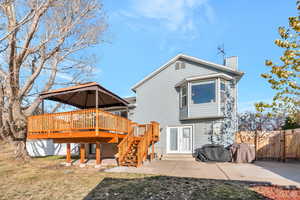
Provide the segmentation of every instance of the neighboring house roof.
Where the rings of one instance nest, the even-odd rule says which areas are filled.
[[[124,99],[131,104],[136,102],[136,97],[134,96],[130,97],[126,97],[122,99]]]
[[[134,96],[132,97],[128,97],[124,98],[128,103],[129,101],[129,103],[128,107],[131,108],[135,108],[136,106],[136,97]]]
[[[229,67],[211,62],[194,57],[183,54],[179,54],[173,58],[163,65],[154,71],[136,84],[131,88],[133,89],[131,90],[136,91],[136,89],[147,81],[154,77],[154,76],[158,74],[173,63],[182,58],[190,61],[208,66],[212,67],[213,68],[227,72],[229,72],[233,74],[241,77],[244,73],[233,69]]]
[[[192,76],[185,78],[176,84],[175,87],[178,87],[185,83],[190,81],[201,80],[213,78],[222,78],[226,80],[231,80],[234,78],[226,74],[222,73],[215,73],[213,74],[204,75],[196,76]]]

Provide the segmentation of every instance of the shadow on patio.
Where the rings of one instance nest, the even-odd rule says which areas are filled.
[[[291,161],[283,163],[284,162],[270,161],[257,161],[253,164],[262,168],[272,172],[278,175],[287,179],[295,182],[299,184],[300,186],[300,162],[298,161]]]
[[[92,190],[89,193],[84,199],[86,200],[99,199],[128,199],[132,200],[143,199],[202,199],[208,200],[231,199],[266,199],[265,197],[253,191],[248,189],[248,187],[252,182],[231,181],[223,180],[203,179],[162,176],[153,176],[151,177],[127,179],[117,178],[105,178]]]

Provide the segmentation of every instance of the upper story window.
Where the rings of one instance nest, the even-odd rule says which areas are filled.
[[[215,81],[208,81],[210,82],[205,82],[194,84],[191,87],[192,92],[191,97],[192,103],[195,104],[207,103],[211,103],[216,101],[216,85]]]
[[[186,67],[186,66],[185,62],[181,61],[176,61],[175,66],[175,70],[185,69]]]
[[[175,70],[179,70],[180,68],[180,62],[177,61],[175,64]]]
[[[187,106],[187,86],[182,86],[181,89],[181,96],[180,94],[181,98],[180,103],[181,108]]]

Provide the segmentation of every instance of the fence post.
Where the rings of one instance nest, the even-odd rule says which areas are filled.
[[[67,143],[67,149],[66,160],[67,164],[71,164],[71,147],[70,143]]]
[[[154,137],[155,133],[154,133],[156,130],[155,122],[152,121],[151,124],[151,155],[150,159],[151,161],[154,160],[154,141],[155,135]]]
[[[286,132],[284,129],[283,134],[283,162],[286,162]]]
[[[96,142],[96,165],[100,165],[101,163],[101,155],[100,142]]]
[[[255,162],[257,159],[257,130],[255,130],[255,136],[254,141],[255,155]]]

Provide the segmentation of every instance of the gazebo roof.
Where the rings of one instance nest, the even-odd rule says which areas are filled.
[[[81,109],[94,108],[96,107],[96,93],[98,93],[98,107],[100,108],[116,106],[127,106],[129,103],[117,95],[101,86],[95,82],[86,83],[70,87],[53,90],[46,92],[40,94],[40,98],[59,102],[77,107]]]

